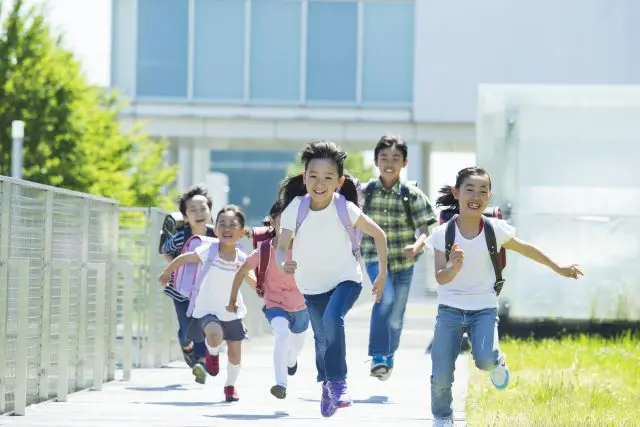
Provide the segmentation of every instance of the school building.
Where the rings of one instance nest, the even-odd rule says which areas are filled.
[[[112,0],[111,82],[131,103],[123,112],[122,121],[128,125],[140,120],[150,134],[172,141],[170,160],[180,165],[179,187],[207,181],[208,174],[221,171],[229,177],[230,201],[247,206],[250,218],[262,218],[273,198],[273,192],[286,167],[306,141],[313,138],[332,139],[349,149],[371,149],[380,136],[386,132],[402,134],[410,144],[409,176],[430,193],[434,152],[474,152],[477,85],[483,83],[640,84],[639,29],[640,3],[636,0],[577,0],[524,2],[460,0],[453,2],[430,0]]]

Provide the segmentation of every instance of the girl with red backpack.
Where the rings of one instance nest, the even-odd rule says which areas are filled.
[[[510,373],[505,360],[506,356],[499,350],[497,300],[504,281],[501,276],[500,253],[502,248],[514,251],[552,269],[562,276],[576,279],[583,274],[578,265],[559,265],[534,246],[515,237],[515,229],[505,221],[485,214],[491,194],[491,181],[488,173],[483,169],[476,167],[468,167],[458,172],[455,185],[442,187],[435,206],[442,206],[454,216],[434,230],[431,239],[435,252],[435,271],[438,284],[438,309],[431,352],[432,365],[431,386],[431,407],[435,426],[453,426],[452,397],[452,387],[455,362],[460,350],[463,333],[467,332],[470,337],[473,357],[477,367],[488,372],[493,385],[500,391],[508,386]]]
[[[374,282],[373,292],[379,301],[386,278],[387,264],[387,249],[386,236],[382,229],[363,213],[358,205],[358,192],[354,180],[344,175],[344,164],[347,154],[333,142],[313,141],[301,152],[301,160],[304,165],[304,173],[285,180],[280,188],[280,198],[285,206],[281,219],[281,229],[276,252],[277,265],[286,274],[295,275],[295,281],[305,298],[314,335],[316,356],[317,380],[322,383],[321,414],[326,417],[332,416],[338,408],[350,406],[352,401],[347,392],[346,378],[347,372],[344,318],[360,295],[363,281],[359,247],[362,230],[373,237],[380,261],[380,273]],[[288,252],[293,240],[292,257]]]
[[[298,357],[303,348],[309,323],[309,316],[303,295],[300,293],[293,277],[282,272],[276,264],[275,253],[280,233],[280,217],[285,205],[280,201],[276,201],[271,209],[269,216],[271,237],[257,243],[257,247],[247,258],[236,274],[233,284],[227,310],[234,313],[238,310],[237,301],[238,292],[243,282],[251,270],[255,270],[257,282],[256,289],[264,299],[264,314],[275,332],[274,363],[276,384],[271,388],[271,394],[280,399],[285,399],[287,392],[287,375],[294,375],[298,367]]]

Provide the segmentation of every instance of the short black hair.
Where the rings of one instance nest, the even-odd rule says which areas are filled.
[[[374,150],[374,160],[378,160],[379,153],[385,149],[391,148],[394,146],[401,152],[403,156],[403,160],[407,160],[408,156],[408,148],[406,143],[404,139],[399,135],[395,135],[388,133],[381,137],[376,146]]]
[[[184,193],[180,195],[178,199],[178,203],[179,209],[182,215],[186,217],[186,206],[187,202],[196,196],[204,196],[207,200],[207,204],[210,210],[212,209],[212,200],[208,193],[207,188],[203,186],[196,186],[191,188]]]

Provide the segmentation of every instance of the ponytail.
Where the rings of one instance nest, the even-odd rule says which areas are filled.
[[[285,208],[290,204],[292,200],[299,196],[303,196],[307,194],[306,186],[305,186],[302,173],[285,179],[281,184],[278,194],[278,199],[281,200]]]
[[[436,207],[445,207],[446,209],[455,213],[459,213],[459,203],[457,199],[453,195],[453,187],[449,185],[443,185],[439,191],[441,195],[437,198],[436,203]]]
[[[348,175],[345,175],[345,180],[339,191],[339,193],[343,195],[347,200],[353,203],[357,206],[359,206],[359,201],[357,183],[355,179]]]

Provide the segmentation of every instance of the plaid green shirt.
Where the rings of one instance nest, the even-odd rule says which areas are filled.
[[[394,272],[406,269],[412,266],[424,251],[423,248],[415,258],[409,259],[404,254],[404,247],[415,243],[417,229],[434,224],[437,220],[431,204],[426,195],[417,187],[404,181],[404,185],[409,189],[412,217],[416,231],[410,228],[401,198],[401,188],[399,180],[391,189],[385,189],[379,179],[374,181],[375,185],[370,204],[365,213],[385,231],[387,237],[388,263],[390,270]],[[378,262],[378,255],[372,238],[365,234],[361,246],[362,257],[365,262]]]

